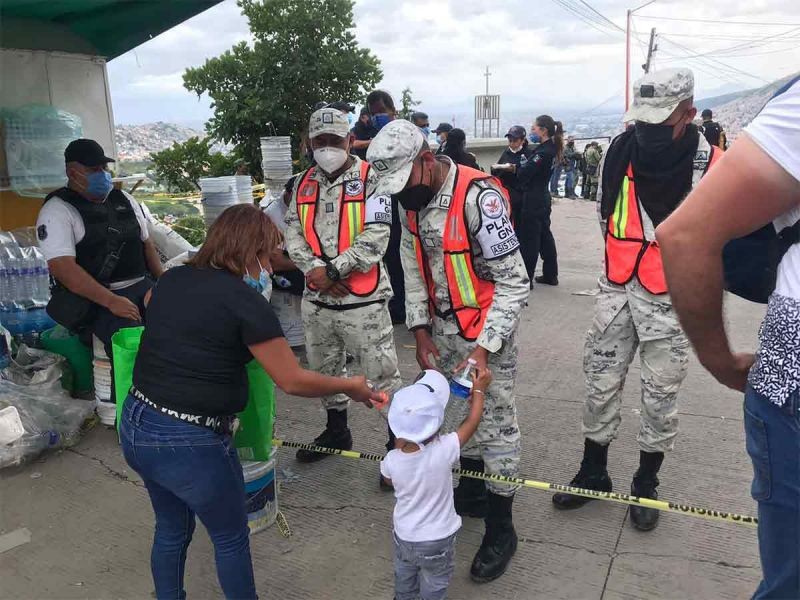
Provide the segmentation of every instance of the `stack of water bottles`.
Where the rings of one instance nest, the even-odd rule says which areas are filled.
[[[50,276],[46,261],[40,250],[35,247],[21,247],[10,234],[0,234],[0,324],[20,343],[33,347],[39,347],[39,338],[41,333],[55,326],[45,309],[50,297]],[[0,363],[7,359],[7,354],[0,357]]]

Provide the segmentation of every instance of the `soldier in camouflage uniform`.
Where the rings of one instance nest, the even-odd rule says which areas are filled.
[[[588,183],[588,195],[584,196],[591,201],[596,201],[597,197],[599,173],[599,167],[602,157],[602,148],[595,142],[591,142],[584,151],[584,158],[586,165],[586,171]]]
[[[516,332],[521,311],[529,295],[529,282],[511,223],[506,200],[497,181],[476,170],[454,164],[447,156],[434,156],[419,131],[410,122],[400,120],[386,125],[372,142],[367,155],[379,178],[376,194],[393,194],[400,204],[403,229],[401,256],[405,275],[407,324],[417,339],[417,360],[422,368],[438,367],[447,374],[464,367],[469,356],[493,371],[494,378],[486,393],[484,417],[474,437],[462,450],[461,468],[506,476],[517,476],[520,456],[520,436],[513,393],[517,364]],[[504,572],[516,548],[517,539],[513,528],[511,508],[517,486],[463,478],[455,494],[458,513],[486,517],[486,534],[470,569],[473,580],[481,582],[493,580]],[[452,397],[446,413],[445,430],[454,430],[468,412],[464,400]],[[453,255],[454,245],[460,245],[461,252]]]
[[[641,361],[641,410],[639,435],[640,459],[630,492],[638,497],[657,498],[658,475],[665,453],[671,450],[678,431],[677,394],[687,372],[689,344],[670,302],[654,228],[666,218],[689,193],[718,157],[692,122],[697,110],[693,106],[693,75],[689,69],[666,69],[647,75],[635,85],[635,101],[624,121],[636,121],[635,127],[615,138],[599,168],[601,194],[597,206],[606,243],[605,274],[600,278],[593,323],[588,333],[584,353],[584,368],[587,396],[583,414],[584,454],[579,472],[570,485],[606,492],[613,488],[606,468],[609,443],[616,437],[621,418],[622,391],[629,367],[638,347]],[[634,505],[629,509],[632,525],[646,532],[657,526],[659,511]],[[559,492],[552,497],[556,508],[571,509],[584,505],[589,499]]]
[[[324,108],[312,113],[309,128],[309,137],[317,165],[296,177],[286,221],[286,247],[291,259],[306,276],[306,286],[302,303],[302,312],[308,361],[311,368],[325,374],[339,376],[345,369],[345,352],[353,355],[364,374],[380,390],[392,392],[401,386],[392,325],[386,305],[393,292],[381,261],[389,240],[392,206],[373,196],[376,174],[361,158],[348,154],[351,138],[347,118],[340,110]],[[321,399],[327,414],[326,430],[314,440],[314,445],[342,449],[352,449],[352,437],[347,422],[348,398],[342,394]],[[300,450],[296,457],[303,462],[317,461],[329,455]],[[386,448],[394,448],[391,438]]]

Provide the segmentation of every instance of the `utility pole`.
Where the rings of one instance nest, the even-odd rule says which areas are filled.
[[[631,23],[633,14],[645,7],[655,2],[657,0],[651,0],[636,8],[627,10],[626,37],[626,62],[625,85],[625,110],[628,111],[630,102],[630,45]]]
[[[488,97],[489,93],[489,78],[492,74],[489,72],[489,68],[487,64],[484,76],[486,80],[486,94]]]
[[[652,28],[651,31],[649,44],[648,49],[648,53],[646,63],[642,65],[645,74],[648,74],[650,71],[652,60],[654,54],[658,49],[655,43],[656,28]]]

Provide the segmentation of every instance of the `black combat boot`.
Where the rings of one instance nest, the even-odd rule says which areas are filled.
[[[633,479],[631,487],[631,494],[643,498],[658,499],[656,488],[659,484],[657,474],[662,464],[665,454],[660,452],[651,453],[640,451],[640,465]],[[631,505],[630,510],[630,518],[634,527],[641,531],[651,531],[657,526],[660,514],[658,510],[641,506]]]
[[[470,574],[472,580],[479,583],[489,582],[498,578],[506,571],[507,567],[517,548],[518,539],[512,521],[512,507],[514,496],[501,496],[488,491],[488,513],[485,520],[486,530],[480,547],[472,563]]]
[[[584,454],[579,471],[570,483],[570,486],[591,490],[608,492],[612,491],[612,482],[607,471],[607,465],[608,445],[602,445],[585,438]],[[552,501],[556,508],[563,510],[579,508],[592,500],[588,497],[580,496],[560,492],[553,495]]]
[[[454,500],[456,512],[460,515],[476,518],[486,518],[488,511],[488,494],[484,480],[461,476],[458,485],[454,493]],[[484,472],[484,460],[461,457],[460,462],[461,469],[468,471]]]
[[[313,445],[328,448],[344,450],[351,450],[353,445],[352,436],[347,424],[347,409],[343,410],[327,409],[327,422],[326,429],[314,440]],[[296,452],[296,457],[299,462],[306,463],[312,463],[323,459],[332,455],[301,449]]]
[[[384,492],[393,491],[394,489],[393,485],[385,478],[379,472],[379,489]],[[388,434],[388,440],[386,444],[387,453],[388,452],[395,449],[396,437],[389,426],[387,424]]]

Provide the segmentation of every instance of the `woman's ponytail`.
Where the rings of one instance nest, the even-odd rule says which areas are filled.
[[[559,121],[554,121],[552,117],[548,115],[541,115],[536,118],[536,124],[541,128],[546,130],[549,138],[553,140],[556,148],[556,160],[560,163],[563,158],[563,150],[564,146],[563,137],[563,124]]]

